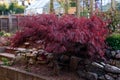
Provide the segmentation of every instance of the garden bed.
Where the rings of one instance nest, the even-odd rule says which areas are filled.
[[[42,15],[38,16],[35,16],[27,17],[20,23],[25,23],[19,26],[23,27],[22,31],[18,31],[10,40],[10,46],[15,47],[21,47],[26,49],[19,50],[19,48],[8,48],[5,51],[13,55],[15,55],[15,57],[9,61],[5,58],[7,57],[0,59],[3,61],[4,65],[13,65],[9,67],[5,66],[1,66],[0,80],[52,80],[104,80],[119,80],[120,76],[120,70],[119,65],[113,65],[113,61],[119,63],[120,56],[119,45],[114,45],[113,40],[112,42],[111,38],[106,41],[109,42],[110,40],[109,44],[110,48],[107,49],[106,50],[107,46],[105,42],[107,37],[109,33],[109,30],[105,21],[96,16],[94,16],[88,19],[89,18],[78,18],[70,16],[64,16],[58,19],[59,18],[54,15]],[[118,41],[114,40],[118,44],[119,40],[118,38]],[[115,51],[111,48],[112,47],[115,48]],[[3,37],[1,40],[5,41]],[[112,46],[110,46],[110,43],[112,44]],[[47,64],[42,64],[44,63],[49,63]],[[48,64],[52,64],[50,65],[48,67]],[[83,79],[79,78],[81,77],[85,79]],[[8,75],[8,77],[5,76]]]

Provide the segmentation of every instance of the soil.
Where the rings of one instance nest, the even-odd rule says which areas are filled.
[[[43,76],[47,78],[47,80],[86,80],[81,78],[77,75],[77,73],[64,70],[61,70],[59,75],[55,75],[54,76],[53,71],[50,67],[49,69],[46,64],[43,65],[39,64],[33,65],[29,65],[28,69],[27,70],[25,69],[25,65],[23,64],[16,64],[11,67],[13,67],[21,70],[25,70],[32,73],[34,73],[38,75]]]

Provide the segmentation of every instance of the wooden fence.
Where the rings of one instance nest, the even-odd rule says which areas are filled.
[[[46,79],[44,78],[46,77],[41,76],[31,73],[17,69],[11,67],[3,66],[0,65],[0,80],[48,80]]]
[[[18,28],[18,24],[20,20],[19,16],[18,18],[17,15],[10,15],[8,16],[0,16],[0,31],[12,32],[16,32],[16,30],[20,29]]]

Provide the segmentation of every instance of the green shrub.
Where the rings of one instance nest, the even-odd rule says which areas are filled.
[[[19,5],[16,3],[13,3],[9,4],[0,4],[0,15],[4,15],[2,14],[7,15],[10,13],[12,14],[13,13],[17,14],[20,13],[24,13],[25,6]]]
[[[108,44],[108,46],[112,47],[112,49],[116,50],[120,49],[120,34],[116,33],[115,33],[111,35],[106,39],[106,40]]]
[[[0,31],[0,36],[9,37],[13,34],[9,33],[8,33],[4,31]]]
[[[2,30],[0,33],[0,36],[3,36],[4,34],[4,32]]]
[[[8,10],[8,5],[6,4],[0,4],[0,15],[5,14]]]
[[[6,58],[2,58],[3,65],[9,66],[9,60]]]
[[[24,11],[25,7],[23,6],[21,6],[16,3],[12,3],[10,4],[8,9],[10,13],[17,13],[15,14],[20,13],[24,13]]]
[[[75,2],[71,2],[70,5],[72,7],[76,7],[76,3]]]

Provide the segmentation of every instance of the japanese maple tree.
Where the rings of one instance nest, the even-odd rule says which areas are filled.
[[[41,40],[45,42],[45,50],[49,52],[55,53],[55,54],[59,53],[72,52],[73,54],[77,53],[81,54],[80,52],[76,51],[78,47],[79,46],[84,45],[86,46],[88,53],[90,56],[94,56],[99,55],[102,57],[104,56],[104,50],[106,46],[105,41],[106,38],[108,33],[108,29],[106,25],[108,25],[102,19],[96,16],[92,16],[91,18],[84,18],[86,17],[79,18],[72,16],[67,15],[60,17],[58,17],[52,14],[48,15],[49,14],[41,14],[43,15],[30,16],[25,17],[24,20],[21,21],[20,26],[24,28],[21,31],[17,32],[15,36],[12,38],[11,43],[12,41],[12,46],[18,46],[28,40],[33,41],[33,42],[36,41]],[[78,46],[76,46],[77,44]]]

